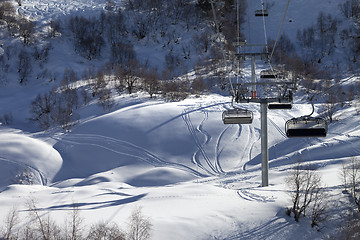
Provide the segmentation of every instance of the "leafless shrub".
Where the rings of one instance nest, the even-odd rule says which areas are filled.
[[[195,79],[194,80],[192,83],[192,88],[194,92],[199,93],[203,92],[207,87],[204,81],[204,80],[201,75],[199,76]]]
[[[317,224],[326,209],[324,205],[324,197],[323,192],[321,188],[321,178],[319,174],[314,170],[310,170],[308,166],[304,168],[300,162],[299,162],[292,171],[286,178],[286,182],[290,190],[289,194],[291,198],[292,204],[291,212],[294,214],[295,221],[299,221],[300,216],[306,216],[306,213],[309,207],[312,212],[312,218],[314,226]]]
[[[93,225],[90,229],[89,233],[86,239],[91,240],[100,240],[98,239],[107,240],[124,240],[126,239],[125,235],[119,228],[115,223],[111,224],[103,223],[100,223]]]
[[[324,109],[324,113],[323,114],[326,120],[327,120],[331,123],[334,121],[333,117],[336,111],[336,99],[334,97],[330,97],[330,99],[325,102],[327,103],[322,104],[322,108]]]
[[[355,107],[357,114],[360,114],[360,101],[359,101],[355,103]]]
[[[78,206],[77,208],[75,204],[73,206],[73,210],[70,214],[70,220],[67,220],[64,231],[65,233],[65,239],[68,240],[79,240],[84,239],[83,236],[83,228],[82,223],[83,225],[83,220],[80,216]]]
[[[61,27],[61,23],[59,19],[55,20],[50,20],[49,25],[49,36],[53,38],[59,35]]]
[[[18,211],[14,206],[13,209],[9,211],[9,212],[6,217],[5,222],[5,227],[2,232],[0,238],[2,237],[4,239],[9,240],[13,240],[18,239],[17,234],[17,233],[14,228],[19,222],[19,218]]]
[[[129,229],[128,234],[128,240],[145,240],[150,238],[151,234],[152,223],[151,223],[150,219],[144,216],[140,207],[136,207],[133,211],[130,217]]]
[[[48,213],[46,217],[44,217],[40,212],[36,204],[35,200],[31,198],[28,202],[28,209],[30,216],[33,220],[32,222],[33,224],[27,229],[26,230],[27,234],[31,234],[31,236],[34,237],[29,239],[57,240],[62,238],[61,229],[56,223],[54,220],[53,221]]]
[[[35,180],[34,179],[34,174],[29,167],[25,167],[24,169],[18,170],[18,171],[15,176],[13,181],[15,182],[13,183],[25,185],[30,185],[34,184]]]
[[[21,50],[18,56],[17,66],[17,70],[19,74],[19,83],[22,84],[26,83],[27,80],[29,76],[32,71],[32,60],[29,53],[28,54],[25,50]]]
[[[346,192],[348,189],[357,207],[359,212],[360,212],[360,198],[359,194],[360,188],[360,160],[354,157],[350,161],[350,163],[341,165],[343,166],[340,172],[340,176],[342,179],[343,185]]]
[[[358,239],[360,235],[360,222],[358,217],[353,218],[353,217],[350,219],[346,219],[343,224],[340,228],[340,232],[332,239],[345,239],[347,240]]]
[[[98,100],[100,105],[102,106],[104,111],[110,111],[114,104],[114,102],[115,102],[110,89],[106,88],[104,88],[100,90],[98,94],[99,98]]]
[[[35,31],[35,23],[25,18],[21,18],[19,21],[19,31],[20,35],[23,39],[23,41],[25,45],[29,45],[32,42],[34,33]]]
[[[162,95],[166,102],[167,101],[181,101],[185,99],[189,94],[189,87],[186,82],[176,81],[177,80],[173,81],[163,81],[162,85],[161,86]]]
[[[326,200],[327,196],[325,193],[323,188],[317,188],[314,192],[313,202],[311,206],[311,225],[312,227],[319,226],[319,223],[324,221],[327,217],[328,209],[328,204]]]
[[[13,116],[11,112],[3,114],[3,116],[0,116],[0,123],[7,125],[8,125],[12,124],[13,120]]]
[[[154,69],[150,70],[145,70],[143,73],[143,82],[144,88],[149,94],[151,99],[153,96],[153,94],[157,93],[159,90],[159,85],[160,87],[157,71]]]
[[[0,19],[3,20],[8,21],[10,16],[14,16],[16,13],[15,14],[15,9],[12,4],[8,1],[1,1],[0,4]]]

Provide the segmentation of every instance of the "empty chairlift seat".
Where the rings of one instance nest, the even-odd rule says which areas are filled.
[[[306,116],[303,117],[290,119],[286,122],[285,129],[287,137],[291,138],[292,137],[326,137],[327,132],[328,128],[327,123],[324,119]]]
[[[277,79],[279,77],[279,73],[276,71],[266,70],[264,70],[260,72],[260,78],[267,79]]]
[[[279,103],[275,102],[277,103],[269,103],[268,105],[268,109],[272,110],[285,109],[292,109],[292,103],[288,102],[290,103]]]
[[[231,109],[223,112],[222,117],[223,123],[226,124],[251,124],[253,120],[253,112],[249,111],[250,110],[236,108],[235,109]]]
[[[268,16],[268,10],[266,9],[262,10],[256,10],[255,12],[255,16],[260,17],[264,16]]]

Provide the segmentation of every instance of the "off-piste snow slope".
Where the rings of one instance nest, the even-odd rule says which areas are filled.
[[[309,114],[312,109],[306,98],[305,92],[301,89],[295,94],[293,109],[268,111],[269,156],[270,160],[269,187],[261,187],[260,120],[259,104],[246,104],[242,106],[254,112],[254,122],[250,125],[223,125],[221,118],[222,111],[231,108],[230,97],[213,94],[198,97],[192,96],[181,102],[165,102],[160,98],[151,99],[144,93],[116,97],[114,109],[106,114],[94,102],[81,109],[79,122],[68,133],[56,128],[45,132],[30,131],[27,120],[14,119],[18,129],[0,125],[0,203],[1,221],[10,210],[16,207],[22,217],[16,228],[21,229],[32,220],[28,218],[27,201],[34,199],[42,216],[50,216],[61,224],[71,213],[74,206],[78,207],[80,216],[84,219],[84,228],[101,221],[108,223],[114,222],[126,229],[129,215],[135,207],[142,207],[143,214],[149,217],[153,225],[151,239],[320,239],[336,233],[342,210],[348,206],[348,198],[342,194],[341,180],[338,175],[342,163],[360,155],[360,137],[359,116],[353,102],[348,102],[334,114],[335,121],[329,125],[327,138],[287,138],[284,132],[285,121],[291,118]],[[319,231],[311,227],[308,218],[297,223],[285,214],[285,208],[291,205],[285,178],[299,158],[319,169],[329,200],[330,216]],[[106,1],[24,1],[18,12],[43,20],[56,15],[82,11],[84,14],[102,9]],[[35,87],[23,86],[24,90],[33,91],[33,96],[28,92],[18,99],[19,95],[5,94],[10,89],[0,89],[1,100],[7,103],[6,109],[15,109],[29,103],[37,93]],[[300,15],[312,16],[313,1],[302,1],[292,2],[292,9],[302,9],[300,13],[293,11],[292,19],[299,19]],[[33,185],[11,184],[20,179],[24,179],[24,170],[31,172]],[[337,9],[335,1],[325,1],[326,9]],[[341,80],[341,84],[359,80],[354,77]],[[259,61],[257,73],[268,66]],[[273,10],[284,8],[285,4],[275,3]],[[244,71],[245,76],[250,76],[250,66],[246,65]],[[322,107],[320,103],[314,105],[317,113]]]

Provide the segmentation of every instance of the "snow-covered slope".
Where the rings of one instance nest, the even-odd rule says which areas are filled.
[[[32,137],[20,131],[16,131],[5,128],[1,128],[0,135],[0,159],[1,163],[0,176],[1,177],[0,184],[0,189],[2,189],[8,185],[15,182],[28,180],[35,184],[46,185],[50,183],[60,169],[62,164],[62,159],[59,153],[50,145],[38,139]],[[35,174],[32,179],[25,179],[26,176],[22,176],[21,173],[26,173],[26,172]]]
[[[13,112],[15,122],[10,126],[0,126],[0,200],[1,224],[7,212],[16,206],[21,217],[16,229],[20,229],[32,220],[27,217],[28,199],[34,199],[42,216],[51,216],[61,225],[76,205],[86,227],[95,222],[114,222],[126,229],[129,214],[137,206],[141,206],[145,216],[149,216],[153,226],[152,239],[321,239],[336,232],[341,211],[349,205],[347,197],[342,194],[338,173],[341,163],[360,156],[360,136],[359,117],[353,102],[347,102],[336,113],[326,138],[302,138],[288,139],[284,132],[285,121],[293,117],[305,115],[311,113],[311,105],[307,103],[301,89],[295,94],[293,110],[269,110],[269,128],[270,186],[261,188],[260,110],[258,104],[245,104],[241,106],[254,111],[254,122],[250,125],[223,125],[221,118],[222,111],[232,108],[229,97],[213,94],[198,97],[192,96],[182,102],[165,102],[160,98],[151,100],[145,93],[116,97],[114,108],[107,114],[93,102],[79,110],[80,120],[69,132],[56,128],[40,133],[28,120],[29,103],[38,92],[46,91],[52,84],[37,83],[33,85],[0,89],[1,113]],[[299,158],[313,166],[318,168],[325,184],[332,216],[322,226],[321,231],[311,228],[308,218],[297,223],[285,214],[285,208],[291,205],[285,181],[288,171]],[[88,14],[93,11],[101,11],[107,1],[51,1],[23,0],[19,12],[42,21],[73,12]],[[334,12],[340,0],[316,1],[305,0],[291,2],[288,14],[293,21],[285,24],[284,31],[289,31],[289,35],[294,36],[297,28],[306,27],[316,19],[317,13],[314,9]],[[272,17],[267,19],[267,26],[272,34],[276,32],[283,12],[274,10],[285,8],[286,1],[277,1],[270,11]],[[18,173],[26,172],[32,174],[35,185],[23,185],[13,184]],[[249,1],[249,12],[258,8],[253,1]],[[259,60],[257,72],[267,67]],[[245,76],[251,75],[248,63],[244,71]],[[260,19],[250,18],[252,26]],[[66,52],[56,60],[65,59]],[[260,21],[259,34],[263,34]],[[317,111],[321,108],[321,104],[316,104]]]

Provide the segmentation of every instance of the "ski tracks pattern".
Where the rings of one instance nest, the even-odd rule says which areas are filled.
[[[28,168],[29,169],[38,174],[38,179],[42,186],[43,184],[43,186],[47,185],[47,178],[46,178],[44,173],[37,168],[32,166],[25,163],[20,162],[6,158],[0,156],[0,161],[6,162],[17,165],[23,168],[24,169]]]
[[[249,201],[266,202],[274,202],[275,200],[275,198],[273,197],[269,197],[260,195],[255,193],[250,190],[252,189],[239,189],[238,191],[237,189],[237,194],[243,199]]]
[[[192,122],[189,114],[185,110],[182,116],[182,117],[198,149],[193,155],[193,162],[206,172],[211,175],[216,175],[220,173],[216,168],[211,162],[204,148],[205,145],[209,143],[210,139],[209,135],[203,132],[199,130],[203,128],[202,126],[201,126],[208,117],[207,113],[204,114],[204,118],[201,122],[199,126],[195,128]],[[205,139],[204,143],[201,143],[201,142],[197,135],[197,131],[198,132],[204,135]],[[201,154],[210,170],[207,169],[201,162],[199,156],[199,154]]]
[[[92,146],[102,148],[120,155],[124,156],[133,157],[156,167],[166,166],[186,171],[196,176],[205,176],[197,171],[185,165],[177,163],[169,162],[164,160],[147,150],[141,147],[126,141],[104,136],[100,135],[88,134],[74,134],[70,134],[63,137],[54,136],[54,139],[60,142],[69,144],[80,145]]]

